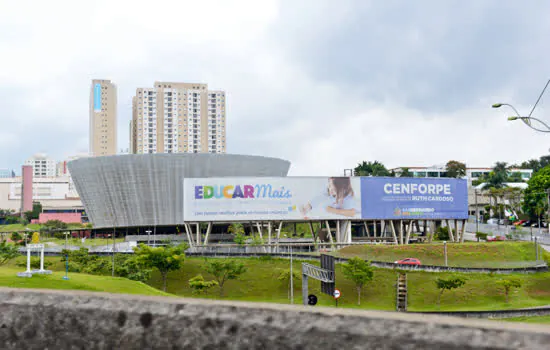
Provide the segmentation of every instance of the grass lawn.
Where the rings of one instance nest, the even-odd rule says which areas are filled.
[[[493,310],[540,306],[550,304],[550,272],[529,275],[513,275],[523,282],[523,288],[510,294],[510,303],[506,303],[503,291],[495,282],[502,277],[483,274],[468,274],[463,276],[467,278],[466,285],[460,289],[443,293],[440,310]],[[245,264],[248,270],[240,279],[226,282],[224,299],[289,303],[287,287],[277,279],[281,270],[289,268],[289,261],[282,259],[263,260],[258,258],[236,259]],[[376,269],[374,280],[365,287],[362,294],[360,308],[386,310],[395,310],[395,284],[398,272],[385,269]],[[438,311],[436,303],[438,291],[435,286],[435,279],[444,275],[442,274],[423,272],[408,272],[409,300],[409,311]],[[188,297],[193,296],[187,280],[201,273],[208,281],[213,277],[204,271],[205,258],[187,258],[181,271],[172,272],[168,276],[168,293]],[[339,301],[339,307],[358,307],[356,290],[353,284],[343,277],[341,265],[337,265],[336,287],[343,293]],[[318,296],[320,305],[331,306],[335,304],[332,298],[320,293],[320,282],[309,279],[309,293]],[[294,299],[295,304],[301,304],[301,280],[295,282]],[[160,276],[156,271],[148,284],[158,288],[162,285]],[[208,294],[200,297],[211,298],[219,298],[218,288],[214,287]],[[301,261],[294,261],[293,268],[297,271],[301,271]]]
[[[39,230],[42,225],[38,224],[31,224],[27,225],[19,224],[11,224],[7,225],[0,225],[0,232],[24,231],[25,231],[25,228],[28,228],[32,230]]]
[[[446,311],[510,309],[550,305],[550,273],[524,274],[512,275],[522,281],[522,287],[511,292],[509,304],[505,302],[504,291],[495,281],[510,275],[462,274],[467,280],[465,286],[456,290],[444,292],[440,308],[436,305],[438,292],[435,286],[435,280],[439,277],[447,277],[448,274],[421,272],[408,272],[408,310],[413,311]],[[52,265],[47,268],[57,271],[54,276],[37,276],[27,279],[16,277],[16,273],[25,269],[16,266],[16,262],[24,262],[26,258],[22,256],[0,268],[0,286],[35,288],[79,289],[123,293],[152,294],[163,295],[160,291],[136,282],[107,276],[96,276],[70,273],[70,281],[62,281],[64,266],[60,257],[45,257]],[[288,286],[277,280],[282,270],[289,268],[289,260],[277,259],[250,258],[248,259],[234,259],[245,264],[247,271],[237,280],[230,280],[225,283],[223,300],[233,300],[284,303],[289,303]],[[367,284],[363,290],[360,307],[357,303],[357,296],[355,286],[343,276],[341,265],[336,265],[336,286],[342,293],[338,307],[386,310],[395,310],[395,285],[398,271],[385,269],[375,269],[374,280]],[[171,295],[220,299],[218,287],[214,287],[205,295],[193,295],[188,283],[189,279],[201,273],[207,281],[213,279],[204,268],[209,259],[194,257],[185,258],[183,269],[168,274],[167,291]],[[320,293],[320,282],[309,279],[309,293],[318,296],[320,306],[335,306],[333,298]],[[160,290],[162,284],[160,274],[155,270],[148,284]],[[297,279],[294,288],[294,304],[301,304],[301,280]],[[301,271],[301,261],[294,261],[293,267],[297,273]]]
[[[477,243],[447,244],[448,265],[459,267],[520,267],[532,265],[536,258],[536,252],[532,243],[526,242],[491,242],[489,243]],[[357,245],[344,248],[334,254],[338,256],[347,257],[357,256],[362,258],[376,261],[391,262],[406,258],[418,258],[424,265],[444,265],[444,247],[442,243],[417,244],[397,246],[391,245]],[[539,255],[548,261],[550,254],[540,248]]]
[[[26,231],[24,230],[27,228],[31,230],[37,231],[43,226],[40,224],[30,224],[26,225],[20,224],[10,224],[8,225],[0,225],[0,232]],[[83,228],[83,224],[74,223],[76,224],[68,224],[68,229],[75,228]]]
[[[2,267],[0,270],[0,286],[4,287],[19,288],[35,288],[50,289],[73,290],[82,290],[102,292],[129,294],[154,295],[161,296],[167,294],[143,283],[137,282],[122,278],[71,273],[68,281],[63,280],[64,273],[60,271],[56,271],[51,275],[36,275],[30,278],[25,278],[17,277],[16,273],[25,269],[9,267]]]
[[[112,245],[114,240],[107,238],[98,238],[86,239],[82,244],[82,239],[78,238],[68,238],[68,246],[73,246],[90,247],[106,245]],[[52,246],[51,245],[65,247],[65,239],[49,238],[45,238],[40,240],[41,243]],[[121,243],[126,240],[123,238],[116,238],[115,241],[117,243]]]
[[[505,319],[498,319],[498,320],[514,322],[536,323],[550,324],[550,315],[546,316],[543,316],[525,317],[509,318]]]

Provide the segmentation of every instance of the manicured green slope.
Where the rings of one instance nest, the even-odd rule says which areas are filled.
[[[60,289],[65,290],[83,290],[114,293],[151,295],[168,295],[143,283],[137,282],[122,278],[71,273],[68,281],[63,280],[64,272],[56,271],[51,275],[35,275],[30,278],[17,277],[17,273],[23,270],[19,268],[10,268],[2,267],[0,270],[0,287],[23,288]]]
[[[536,259],[536,252],[533,244],[529,242],[490,242],[488,243],[477,243],[447,244],[448,265],[460,267],[521,267],[531,265]],[[391,262],[410,257],[420,259],[423,265],[444,265],[444,247],[442,243],[433,244],[417,244],[396,246],[392,245],[360,245],[345,247],[335,254],[344,257],[352,257],[356,256],[375,261]],[[547,258],[548,254],[539,248],[539,259]]]
[[[528,307],[550,304],[550,273],[529,274],[520,274],[512,275],[522,281],[524,287],[511,293],[510,303],[506,303],[502,288],[497,285],[495,281],[506,276],[481,274],[462,274],[467,280],[466,285],[460,289],[443,293],[440,310],[489,310]],[[226,283],[224,299],[289,303],[287,286],[277,279],[281,270],[289,268],[289,261],[282,259],[263,260],[259,259],[237,259],[249,269],[239,280],[231,280]],[[362,295],[360,308],[370,309],[395,310],[395,285],[398,272],[384,269],[376,269],[374,280],[365,287]],[[434,311],[439,309],[436,304],[438,291],[435,286],[436,277],[446,277],[446,274],[423,272],[408,272],[409,311]],[[187,258],[183,270],[169,274],[168,293],[189,297],[194,296],[188,284],[188,280],[200,273],[208,280],[213,278],[204,270],[205,258]],[[342,296],[339,301],[339,307],[358,307],[356,290],[353,284],[344,278],[340,265],[337,265],[337,278],[336,287],[341,290]],[[309,279],[309,293],[314,294],[319,298],[319,304],[328,306],[336,304],[332,298],[320,293],[320,282]],[[301,280],[295,282],[294,303],[301,304]],[[154,273],[150,284],[158,288],[162,285],[159,273]],[[215,286],[204,298],[219,298],[218,290]],[[301,271],[301,261],[294,261],[293,268],[297,271]]]

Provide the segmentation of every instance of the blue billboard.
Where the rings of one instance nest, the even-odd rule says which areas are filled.
[[[95,84],[94,87],[93,102],[94,100],[94,111],[96,112],[100,112],[101,110],[101,84]]]
[[[361,177],[361,206],[363,219],[468,219],[468,200],[467,181],[462,179],[440,178],[403,178],[381,177]]]

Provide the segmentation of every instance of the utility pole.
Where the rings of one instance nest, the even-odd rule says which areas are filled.
[[[293,301],[293,266],[292,251],[292,247],[290,244],[290,300],[291,304],[295,303]]]

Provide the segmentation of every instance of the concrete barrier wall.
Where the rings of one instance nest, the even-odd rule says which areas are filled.
[[[467,318],[494,319],[499,319],[519,317],[524,317],[545,316],[550,315],[550,308],[546,307],[542,307],[538,308],[523,309],[509,310],[504,310],[482,311],[460,311],[438,312],[411,312],[417,314],[434,315],[449,316]]]
[[[492,321],[468,320],[449,317],[296,306],[273,304],[261,304],[153,297],[113,295],[72,291],[44,291],[0,288],[0,348],[6,349],[179,349],[419,349],[542,349],[550,345],[550,330],[544,326],[503,323]]]

